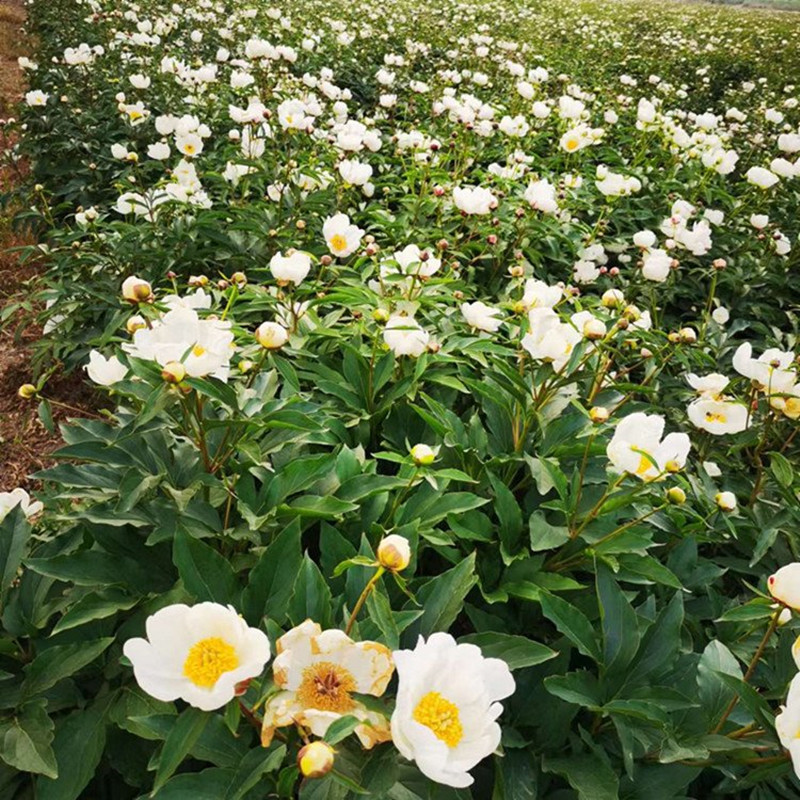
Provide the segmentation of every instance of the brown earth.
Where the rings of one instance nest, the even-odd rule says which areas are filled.
[[[30,321],[30,313],[14,311],[4,323],[2,311],[27,299],[37,274],[37,264],[33,261],[21,262],[15,249],[33,243],[32,236],[12,224],[16,209],[12,201],[4,207],[0,204],[0,491],[31,486],[30,474],[52,463],[51,453],[61,445],[60,435],[47,430],[38,415],[36,400],[22,400],[17,393],[19,386],[33,381],[30,359],[31,346],[41,335],[41,329]],[[7,157],[14,144],[14,136],[4,122],[14,115],[15,107],[24,92],[24,77],[17,65],[17,58],[27,52],[27,43],[22,28],[25,18],[22,0],[0,0],[0,122],[0,197],[9,192],[25,176],[25,164],[11,164]],[[56,425],[77,412],[90,414],[96,402],[82,375],[76,374],[65,376],[56,372],[47,382],[43,395],[53,401],[52,414]]]

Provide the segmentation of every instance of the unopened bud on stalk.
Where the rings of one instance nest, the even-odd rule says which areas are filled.
[[[597,424],[601,424],[606,422],[609,419],[610,415],[608,408],[601,406],[594,406],[589,411],[589,416],[592,421]]]
[[[168,383],[180,383],[186,376],[186,369],[182,363],[177,361],[169,361],[163,368],[161,374],[163,379]]]
[[[141,315],[136,315],[129,318],[126,323],[126,330],[129,334],[133,334],[136,331],[147,327],[146,321]]]
[[[244,272],[238,271],[231,275],[231,282],[239,287],[247,284],[247,278]]]
[[[387,322],[390,316],[389,312],[385,309],[381,308],[375,308],[372,313],[372,317],[376,322],[383,323]]]
[[[719,508],[724,511],[733,511],[737,505],[737,500],[735,494],[729,491],[716,493],[714,500]]]
[[[416,465],[421,466],[429,465],[434,462],[436,455],[435,451],[428,445],[420,443],[413,446],[410,451],[412,459]]]
[[[239,361],[238,368],[241,373],[247,373],[251,371],[255,367],[255,363],[253,361],[244,359],[246,360]]]
[[[147,302],[152,296],[152,289],[149,283],[135,276],[130,276],[122,283],[122,290],[123,298],[133,303]]]
[[[260,325],[255,334],[256,338],[260,345],[266,349],[280,349],[288,340],[288,331],[276,322],[265,322]]]
[[[24,399],[31,399],[35,397],[38,392],[36,387],[32,384],[24,384],[19,387],[18,392],[18,396]]]
[[[298,753],[298,766],[303,776],[307,778],[321,778],[330,772],[334,764],[335,756],[333,748],[323,741],[314,741],[304,746]]]
[[[696,343],[697,339],[697,333],[694,329],[689,327],[686,327],[679,330],[678,334],[681,342],[684,343],[691,344]]]
[[[395,572],[402,571],[408,566],[411,556],[410,544],[406,538],[396,534],[392,534],[382,539],[378,546],[377,553],[378,560],[381,566],[388,570]]]
[[[671,460],[666,463],[665,468],[667,472],[672,474],[680,472],[682,468],[680,463],[675,460]]]
[[[671,504],[678,505],[685,503],[686,499],[686,495],[683,489],[679,487],[671,487],[667,493],[667,499]]]

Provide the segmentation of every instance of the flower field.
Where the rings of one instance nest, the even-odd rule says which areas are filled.
[[[48,379],[57,370],[76,370],[101,393],[96,412],[62,425],[57,464],[0,493],[0,797],[18,800],[259,800],[263,798],[425,800],[581,800],[786,799],[800,797],[800,348],[800,18],[789,13],[636,0],[416,4],[406,0],[169,3],[164,0],[31,0],[25,100],[4,125],[7,161],[29,177],[4,198],[22,208],[15,222],[37,241],[19,252],[40,274],[33,290],[1,312],[6,323],[35,318],[44,327],[18,398],[53,426]]]

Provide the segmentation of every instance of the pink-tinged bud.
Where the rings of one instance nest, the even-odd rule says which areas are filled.
[[[491,235],[487,236],[487,240],[488,244],[493,246],[497,244],[498,240],[498,236],[494,234],[489,234]]]
[[[770,594],[777,600],[787,606],[796,610],[800,610],[800,562],[794,562],[781,568],[775,573],[769,577],[767,583]]]

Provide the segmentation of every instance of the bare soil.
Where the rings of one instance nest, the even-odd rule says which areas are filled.
[[[10,490],[18,486],[29,488],[33,485],[30,475],[52,463],[51,453],[62,444],[60,434],[48,431],[38,416],[36,400],[23,400],[17,393],[20,386],[33,381],[30,359],[31,346],[42,334],[42,330],[17,314],[0,327],[0,491]],[[12,115],[25,89],[25,78],[17,64],[17,58],[27,53],[27,44],[23,29],[25,14],[22,0],[0,0],[0,137],[0,196],[9,193],[25,175],[25,163],[11,166],[3,155],[14,147],[13,134],[9,134],[5,122]],[[12,223],[17,209],[12,202],[0,208],[0,316],[5,308],[27,297],[36,278],[38,265],[33,260],[22,264],[15,249],[33,243],[31,235]],[[43,395],[56,402],[69,405],[73,410],[54,404],[52,410],[55,424],[79,413],[91,414],[97,403],[96,396],[81,374],[63,375],[56,372],[47,382]]]

